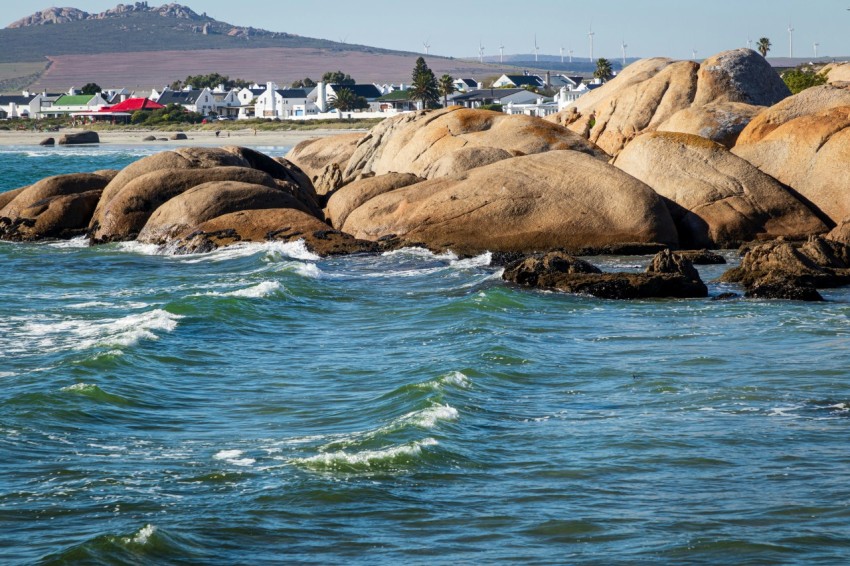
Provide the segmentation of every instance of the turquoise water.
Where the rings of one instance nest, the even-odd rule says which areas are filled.
[[[0,244],[0,556],[1,563],[458,563],[845,563],[850,557],[850,348],[850,292],[832,289],[822,304],[762,301],[665,300],[620,302],[517,289],[502,282],[487,255],[464,260],[409,249],[380,256],[319,259],[296,244],[253,245],[194,256],[161,256],[155,248],[125,243],[92,248],[79,240],[48,244]],[[132,149],[27,153],[15,148],[0,151],[0,191],[23,185],[46,174],[121,166],[145,154]],[[638,269],[648,257],[593,259],[608,269]],[[700,272],[711,281],[724,266],[706,266]],[[710,283],[712,295],[735,288]]]

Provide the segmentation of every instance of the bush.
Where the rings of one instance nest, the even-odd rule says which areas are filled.
[[[485,110],[490,110],[498,112],[502,112],[503,110],[503,105],[499,104],[485,104],[480,107],[480,109]]]
[[[827,78],[825,74],[816,72],[812,67],[800,67],[784,72],[782,78],[785,83],[793,95],[812,87],[826,84]]]

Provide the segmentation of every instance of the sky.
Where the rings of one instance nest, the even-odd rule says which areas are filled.
[[[773,46],[769,56],[789,56],[789,23],[793,29],[793,53],[795,57],[813,57],[816,43],[818,56],[850,56],[850,0],[585,0],[581,2],[565,0],[504,0],[445,2],[400,2],[396,0],[370,0],[358,3],[347,0],[296,1],[288,0],[180,0],[182,4],[221,21],[300,35],[421,53],[425,43],[430,44],[429,54],[458,57],[477,57],[481,44],[485,55],[498,55],[500,45],[506,54],[533,53],[535,35],[541,54],[558,55],[562,47],[566,57],[571,49],[575,58],[589,57],[589,29],[594,30],[594,57],[621,58],[623,42],[629,58],[662,56],[680,59],[703,58],[728,49],[747,46],[747,40],[769,37]],[[4,26],[34,12],[56,4],[56,0],[29,0],[4,7]],[[118,0],[60,0],[61,5],[99,13],[118,4]],[[152,7],[168,2],[149,0]]]

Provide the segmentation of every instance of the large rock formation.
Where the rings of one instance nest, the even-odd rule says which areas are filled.
[[[806,114],[792,119],[779,125],[758,141],[735,145],[733,152],[784,184],[790,187],[836,223],[850,217],[850,179],[845,168],[850,158],[850,106],[840,106],[810,114]]]
[[[759,113],[743,130],[736,141],[738,147],[759,142],[767,136],[774,130],[791,121],[801,117],[814,114],[837,107],[850,106],[850,90],[828,85],[823,85],[807,89],[795,95],[789,97]]]
[[[232,212],[277,208],[293,208],[309,214],[309,210],[289,193],[283,190],[262,185],[231,181],[213,181],[196,186],[167,201],[153,213],[141,231],[137,239],[143,243],[167,244],[196,230],[202,223]]]
[[[665,132],[655,132],[639,136],[620,153],[613,164],[650,186],[659,194],[672,202],[670,209],[677,226],[681,245],[685,247],[729,247],[754,239],[769,239],[781,236],[798,239],[828,231],[828,227],[808,208],[776,181],[722,146],[699,136]]]
[[[132,180],[108,201],[102,204],[92,219],[90,227],[90,238],[93,244],[129,240],[136,237],[155,210],[171,199],[196,186],[213,181],[234,181],[262,185],[272,188],[278,188],[274,180],[268,173],[244,167],[212,167],[203,169],[161,169],[140,176]]]
[[[68,174],[45,178],[32,185],[1,194],[0,202],[6,203],[0,209],[0,238],[12,240],[36,240],[46,238],[67,238],[84,233],[103,189],[109,180],[99,175],[91,174]]]
[[[749,49],[739,49],[721,53],[704,61],[701,66],[689,61],[677,61],[661,58],[641,60],[629,66],[613,80],[578,99],[574,106],[546,119],[563,124],[585,136],[611,155],[615,155],[633,138],[643,132],[655,130],[680,111],[721,103],[741,103],[753,106],[770,106],[788,96],[790,92],[763,57]]]
[[[736,102],[715,102],[700,106],[694,106],[681,110],[665,121],[658,127],[658,131],[674,132],[697,135],[719,143],[729,148],[733,147],[743,129],[759,114],[763,111],[765,107]]]
[[[275,241],[287,242],[303,240],[309,250],[321,256],[328,256],[353,253],[376,252],[384,249],[379,243],[360,240],[330,227],[313,216],[296,209],[271,208],[258,210],[246,210],[225,214],[204,222],[197,226],[196,230],[172,244],[172,248],[178,253],[202,253],[235,243]]]
[[[651,188],[598,158],[576,151],[550,151],[545,153],[513,158],[470,170],[464,176],[435,179],[386,192],[368,200],[350,213],[341,228],[359,238],[374,240],[392,234],[410,241],[422,242],[436,249],[448,248],[463,253],[479,253],[485,251],[535,251],[562,248],[571,249],[634,242],[642,243],[657,242],[675,246],[678,240],[675,226],[663,201]]]
[[[341,186],[343,181],[342,174],[358,144],[365,136],[361,133],[349,133],[336,135],[324,138],[318,138],[302,141],[289,151],[286,158],[300,168],[312,182],[318,195],[321,196],[329,194]]]
[[[355,180],[333,194],[329,201],[326,210],[326,217],[333,226],[342,227],[351,212],[369,200],[382,194],[420,182],[425,180],[412,174],[400,173],[389,173],[384,175],[366,177]]]
[[[430,179],[454,175],[510,157],[534,154],[556,150],[575,150],[606,161],[608,156],[596,147],[567,129],[533,117],[462,108],[454,106],[443,110],[406,114],[386,120],[374,127],[358,145],[343,174],[343,179],[351,179],[360,174],[407,173]]]

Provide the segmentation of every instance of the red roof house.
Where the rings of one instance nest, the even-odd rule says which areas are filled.
[[[140,110],[155,110],[165,108],[165,106],[146,98],[130,98],[110,107],[104,107],[100,112],[134,112]]]

